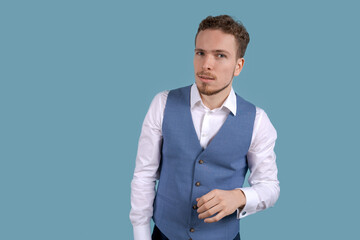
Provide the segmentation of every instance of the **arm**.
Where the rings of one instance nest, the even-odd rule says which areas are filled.
[[[248,164],[250,171],[249,181],[250,187],[231,190],[222,190],[216,189],[211,191],[200,198],[197,199],[198,203],[198,207],[199,218],[209,223],[218,221],[224,217],[232,213],[237,209],[237,217],[242,218],[274,205],[278,198],[280,190],[277,175],[276,156],[274,152],[274,148],[277,135],[276,131],[263,109],[257,108],[256,111],[252,140],[247,156]],[[218,214],[210,218],[208,218],[216,213]]]
[[[242,218],[257,212],[273,206],[279,197],[280,191],[279,182],[277,178],[278,169],[276,163],[276,156],[274,150],[277,133],[270,121],[266,113],[261,109],[257,108],[252,141],[247,155],[250,174],[248,180],[250,187],[241,188],[246,198],[246,203],[243,209],[238,211],[238,218]]]
[[[135,240],[150,240],[151,238],[150,221],[153,214],[153,203],[155,195],[155,181],[159,178],[158,171],[161,155],[162,133],[161,129],[164,110],[168,92],[161,92],[155,96],[150,106],[143,123],[138,145],[135,170],[131,184],[131,204],[130,219],[133,226]]]

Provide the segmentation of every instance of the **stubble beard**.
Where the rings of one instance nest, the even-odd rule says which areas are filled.
[[[232,82],[232,79],[228,84],[223,87],[219,89],[215,89],[215,90],[208,89],[209,84],[202,82],[200,88],[198,87],[199,92],[204,95],[209,96],[211,96],[219,93],[226,89]]]

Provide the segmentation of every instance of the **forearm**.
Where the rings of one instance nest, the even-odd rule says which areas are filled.
[[[279,181],[270,181],[266,182],[257,184],[250,187],[241,188],[244,194],[246,199],[246,203],[244,207],[238,209],[237,213],[238,218],[242,218],[246,216],[250,215],[270,207],[274,206],[274,205],[279,197],[280,192]]]
[[[153,203],[155,195],[155,178],[153,183],[151,180],[147,182],[141,179],[137,179],[135,175],[131,183],[131,204],[130,219],[133,225],[136,226],[142,225],[149,224],[153,213]]]
[[[264,111],[260,109],[257,109],[257,115],[254,127],[253,139],[247,155],[248,164],[250,172],[250,175],[248,180],[250,187],[241,188],[246,197],[246,203],[243,209],[238,209],[238,217],[241,218],[273,206],[279,197],[280,191],[279,181],[277,177],[278,171],[276,161],[276,155],[274,151],[275,143],[277,138],[277,134],[269,119]]]
[[[156,95],[152,102],[144,120],[141,133],[139,140],[136,160],[136,164],[133,177],[131,184],[131,204],[130,219],[133,226],[135,240],[150,240],[151,236],[150,232],[150,221],[153,214],[153,203],[155,196],[155,184],[158,177],[158,172],[161,156],[162,134],[161,130],[163,110],[167,95],[165,91]]]
[[[145,146],[150,144],[142,142],[146,140],[140,140],[138,154],[133,179],[131,183],[131,204],[130,219],[132,223],[134,232],[134,239],[137,240],[150,239],[150,221],[153,214],[153,203],[155,196],[155,185],[157,177],[157,172],[160,160],[159,151],[154,151],[153,149],[153,154],[149,156],[148,151],[143,151]]]
[[[130,219],[133,226],[134,240],[150,240],[151,233],[150,226],[150,221],[153,214],[153,203],[155,195],[155,179],[146,179],[149,181],[144,181],[144,179],[138,178],[134,173],[134,177],[131,184],[131,204]]]
[[[140,138],[138,151],[133,179],[131,183],[131,204],[130,219],[132,223],[134,231],[134,239],[137,240],[150,239],[150,220],[153,214],[153,203],[155,196],[155,184],[158,177],[158,170],[160,159],[160,152],[161,138],[149,140],[145,135],[144,131]]]

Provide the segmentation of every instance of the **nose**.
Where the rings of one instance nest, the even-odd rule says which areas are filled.
[[[213,60],[211,56],[208,55],[204,57],[203,60],[203,64],[202,66],[203,70],[209,70],[213,69]]]

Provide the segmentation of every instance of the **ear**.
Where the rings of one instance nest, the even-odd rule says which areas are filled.
[[[244,65],[245,60],[243,59],[245,58],[238,58],[236,64],[234,74],[234,76],[238,76],[240,73]]]

